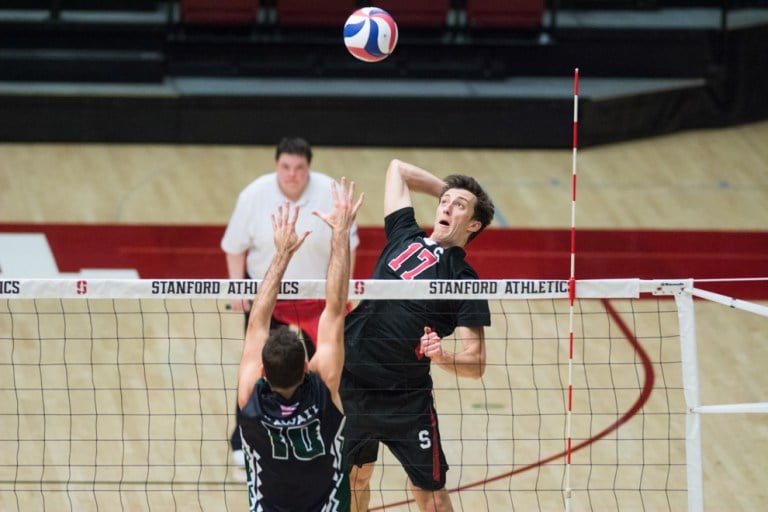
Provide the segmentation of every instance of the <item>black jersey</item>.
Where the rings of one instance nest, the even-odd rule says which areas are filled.
[[[422,356],[418,350],[425,326],[429,326],[442,337],[450,335],[457,326],[474,327],[490,325],[490,315],[487,300],[364,300],[347,316],[345,328],[345,369],[361,381],[379,388],[394,389],[431,387],[428,358]],[[428,238],[423,230],[416,223],[413,208],[407,207],[394,212],[385,218],[385,230],[387,242],[376,264],[372,279],[432,280],[437,279],[478,279],[476,272],[465,260],[465,250],[459,247],[444,249]]]
[[[329,390],[316,373],[310,372],[291,398],[287,399],[272,391],[265,379],[259,379],[246,406],[238,413],[247,470],[250,510],[269,512],[346,510],[349,506],[349,492],[342,462],[344,416],[332,401]]]

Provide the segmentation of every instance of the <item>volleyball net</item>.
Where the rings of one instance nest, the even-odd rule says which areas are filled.
[[[574,307],[570,306],[567,280],[507,280],[471,281],[351,281],[350,299],[448,300],[468,297],[489,299],[493,325],[486,330],[487,369],[481,380],[463,379],[434,367],[432,371],[442,439],[449,465],[448,486],[456,510],[702,510],[705,500],[701,423],[703,413],[768,412],[767,402],[700,404],[701,375],[697,364],[696,312],[705,304],[728,313],[736,308],[764,323],[768,308],[699,290],[692,280],[577,280]],[[229,310],[230,300],[253,297],[259,281],[195,280],[31,280],[0,280],[0,510],[241,510],[248,505],[246,489],[238,470],[230,465],[229,436],[233,428],[236,378],[244,331],[242,313]],[[383,448],[372,482],[372,509],[413,510],[406,476],[397,461]],[[324,281],[284,281],[280,299],[323,298]]]

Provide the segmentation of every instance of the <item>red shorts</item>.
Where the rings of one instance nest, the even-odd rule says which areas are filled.
[[[305,300],[282,300],[277,302],[272,316],[277,320],[288,325],[298,326],[302,330],[306,332],[310,337],[314,346],[316,346],[317,340],[319,320],[325,305],[325,300],[319,299],[307,299]],[[347,313],[351,309],[349,303],[347,306]]]

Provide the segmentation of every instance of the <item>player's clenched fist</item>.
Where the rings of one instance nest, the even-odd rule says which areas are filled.
[[[424,335],[421,337],[420,342],[421,353],[425,356],[431,359],[441,359],[443,355],[441,340],[437,333],[433,332],[430,327],[424,327]]]

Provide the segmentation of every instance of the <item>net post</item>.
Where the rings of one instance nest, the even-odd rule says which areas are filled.
[[[688,495],[688,512],[695,512],[704,510],[702,453],[701,438],[701,416],[697,411],[700,405],[698,368],[693,295],[688,290],[673,294],[677,308],[679,325],[684,394],[686,409],[686,464]]]

